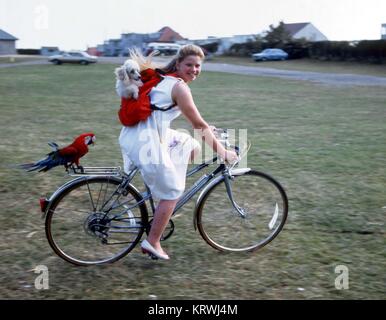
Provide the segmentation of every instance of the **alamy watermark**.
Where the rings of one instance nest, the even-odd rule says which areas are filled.
[[[142,130],[138,137],[138,143],[140,146],[137,160],[143,165],[147,165],[151,164],[155,165],[162,164],[171,160],[175,164],[187,165],[188,163],[199,164],[214,157],[215,153],[211,147],[206,143],[202,141],[203,134],[202,130],[194,130],[192,137],[188,131],[183,129],[171,130],[165,130],[163,133],[156,129],[149,129],[147,130]],[[241,157],[239,163],[239,167],[247,167],[247,152],[248,144],[247,129],[227,129],[226,133],[224,132],[217,135],[217,139],[224,145],[227,150],[234,150],[234,146],[238,146]],[[121,147],[125,153],[126,138],[128,146],[132,144],[128,137],[121,140]],[[192,162],[191,155],[191,151],[201,149]],[[217,163],[224,161],[219,156]],[[168,155],[167,159],[164,158],[167,153]]]
[[[39,5],[35,7],[34,12],[35,19],[34,20],[34,25],[35,29],[40,31],[43,30],[47,30],[49,27],[49,10],[47,6],[43,4],[39,4]]]
[[[349,288],[349,270],[347,266],[343,265],[337,265],[334,270],[335,274],[339,274],[335,279],[335,288],[338,290],[348,290]]]
[[[34,272],[38,274],[39,274],[35,279],[34,285],[37,290],[42,290],[42,289],[46,290],[49,289],[49,276],[48,267],[44,265],[39,265],[35,267]]]

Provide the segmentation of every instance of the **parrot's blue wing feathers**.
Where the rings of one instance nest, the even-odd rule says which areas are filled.
[[[72,161],[71,157],[65,156],[60,155],[59,151],[54,151],[50,153],[49,153],[46,158],[44,158],[34,163],[29,163],[20,165],[21,168],[27,170],[28,172],[33,171],[45,172],[53,168],[54,167],[62,165],[67,165],[67,164],[72,162]]]

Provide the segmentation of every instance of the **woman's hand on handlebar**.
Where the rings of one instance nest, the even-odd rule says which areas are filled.
[[[225,150],[225,154],[222,156],[223,160],[229,164],[233,164],[235,162],[239,160],[239,158],[235,151],[229,150]]]

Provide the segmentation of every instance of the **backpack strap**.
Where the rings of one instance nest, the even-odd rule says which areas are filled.
[[[161,111],[167,111],[171,109],[176,106],[175,102],[174,104],[166,108],[160,108],[153,104],[150,105],[150,106],[152,110]]]
[[[153,104],[150,105],[151,109],[155,111],[163,111],[161,112],[167,111],[178,105],[175,103],[166,108],[160,108]],[[169,74],[160,69],[156,68],[155,71],[161,76],[161,80],[160,81],[157,85],[162,81],[164,80],[165,76],[171,76],[176,77],[172,74]]]
[[[155,69],[155,70],[159,75],[164,76],[166,75],[166,71],[165,73],[162,69],[156,68]]]

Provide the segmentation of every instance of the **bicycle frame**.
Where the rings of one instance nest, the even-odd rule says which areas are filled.
[[[189,190],[185,191],[177,203],[172,215],[173,217],[178,210],[182,208],[186,203],[215,177],[221,172],[227,169],[226,168],[225,164],[221,164],[209,174],[206,174],[197,180]],[[192,176],[194,174],[213,164],[217,161],[218,157],[217,156],[212,159],[205,162],[193,168],[187,172],[186,177]],[[145,183],[146,192],[141,194],[143,198],[140,202],[149,201],[154,215],[155,208],[154,203],[151,192],[147,185]],[[137,168],[126,174],[124,185],[126,183],[130,183],[138,171]],[[137,203],[137,205],[141,203]]]
[[[197,200],[197,205],[199,203],[207,191],[215,184],[217,184],[224,176],[224,181],[229,199],[232,205],[242,218],[246,217],[245,211],[236,203],[233,197],[231,185],[230,181],[234,175],[241,175],[251,170],[250,168],[241,168],[232,170],[222,163],[210,173],[204,175],[195,182],[194,183],[189,190],[185,191],[177,203],[172,215],[173,216],[202,189],[205,188],[201,193]],[[187,172],[186,177],[189,177],[216,162],[218,158],[217,156],[212,159],[205,162],[193,168]],[[155,208],[150,189],[145,185],[147,190],[145,194],[142,194],[143,199],[137,205],[145,201],[149,200],[151,205],[153,216],[155,211]],[[138,171],[137,168],[135,172],[131,172],[128,176],[132,179]],[[194,226],[196,230],[196,225],[194,222]],[[195,213],[193,219],[195,220]],[[220,171],[222,174],[219,176]]]

